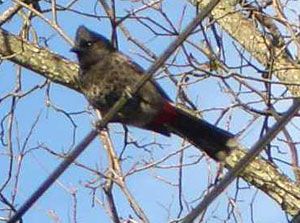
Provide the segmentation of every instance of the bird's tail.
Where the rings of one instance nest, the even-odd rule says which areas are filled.
[[[168,123],[168,127],[175,133],[186,139],[197,147],[202,149],[204,151],[211,157],[218,161],[224,160],[229,154],[232,149],[237,146],[237,142],[234,135],[229,132],[219,128],[203,120],[198,118],[179,108],[175,107],[176,111],[176,118]]]

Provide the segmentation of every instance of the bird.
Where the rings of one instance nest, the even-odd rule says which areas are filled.
[[[115,123],[120,123],[156,132],[166,136],[175,134],[187,140],[197,148],[203,151],[212,158],[217,161],[224,161],[236,145],[236,139],[235,135],[193,115],[185,109],[176,106],[166,93],[154,79],[149,79],[114,117],[109,121]],[[79,64],[79,71],[78,80],[81,91],[93,107],[101,112],[102,115],[107,114],[112,106],[119,100],[128,88],[133,88],[142,79],[145,74],[145,70],[126,55],[118,50],[106,37],[82,25],[77,28],[74,45],[71,49],[77,56]]]

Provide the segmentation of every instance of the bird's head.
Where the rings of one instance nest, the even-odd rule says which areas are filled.
[[[109,40],[103,36],[90,30],[84,26],[80,26],[77,30],[76,34],[74,47],[70,50],[75,53],[76,53],[79,61],[80,65],[84,66],[88,66],[93,64],[102,59],[111,52],[115,51],[115,49]]]

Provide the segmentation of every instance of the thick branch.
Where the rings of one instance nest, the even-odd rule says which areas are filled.
[[[78,65],[65,59],[60,56],[26,42],[0,29],[0,56],[29,69],[55,82],[80,92],[79,88],[76,82],[76,78],[78,73]],[[261,158],[256,158],[246,169],[241,175],[242,178],[256,187],[262,190],[282,206],[282,208],[292,215],[295,215],[300,208],[300,188],[288,178],[277,170],[276,168],[266,161]],[[243,155],[244,156],[246,152],[243,148],[239,148],[234,150],[231,156],[226,159],[226,166],[231,169]]]
[[[10,34],[6,31],[0,28],[0,59],[7,59],[13,62],[29,69],[49,79],[54,82],[58,83],[75,90],[80,91],[76,79],[79,68],[77,64],[49,51],[48,49],[41,48],[25,41],[18,37]]]
[[[277,168],[267,161],[259,157],[252,162],[246,168],[240,175],[243,179],[254,186],[263,191],[279,204],[284,211],[293,216],[297,214],[300,209],[300,187],[277,169]],[[226,161],[226,168],[233,168],[242,157],[246,154],[246,150],[241,148],[234,150],[230,157]]]
[[[286,53],[285,49],[285,45],[280,46],[275,46],[272,40],[258,30],[252,20],[247,18],[235,7],[241,1],[233,0],[222,0],[214,9],[211,14],[220,26],[233,38],[259,62],[267,68],[272,62],[272,72],[280,81],[291,83],[300,84],[300,65],[293,62]],[[300,88],[297,86],[289,85],[287,87],[292,94],[297,97],[300,96]],[[209,0],[203,1],[190,1],[195,4],[197,3],[202,8],[206,5]]]
[[[206,210],[209,204],[227,188],[237,177],[242,175],[244,171],[254,159],[256,159],[262,151],[266,145],[270,143],[274,138],[295,115],[298,111],[300,107],[300,100],[294,100],[293,105],[287,110],[286,114],[279,119],[251,148],[246,155],[235,164],[234,163],[234,167],[228,167],[232,169],[227,172],[220,182],[207,194],[201,201],[184,219],[181,223],[188,223],[192,222]],[[287,191],[282,191],[286,197]],[[281,186],[279,185],[273,184],[272,186]]]

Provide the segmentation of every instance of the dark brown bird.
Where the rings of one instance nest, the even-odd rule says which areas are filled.
[[[234,135],[211,124],[201,119],[196,118],[185,111],[174,106],[167,95],[153,79],[146,83],[137,93],[111,121],[134,126],[145,129],[154,131],[169,136],[172,132],[188,140],[197,147],[202,149],[210,156],[216,160],[220,161],[224,159],[235,145]],[[91,31],[84,26],[80,26],[77,31],[76,35],[75,46],[70,50],[76,53],[79,61],[80,69],[79,81],[82,91],[93,107],[100,110],[102,114],[106,114],[114,104],[120,98],[127,87],[133,87],[142,77],[144,73],[143,69],[113,47],[109,40],[97,33]]]

